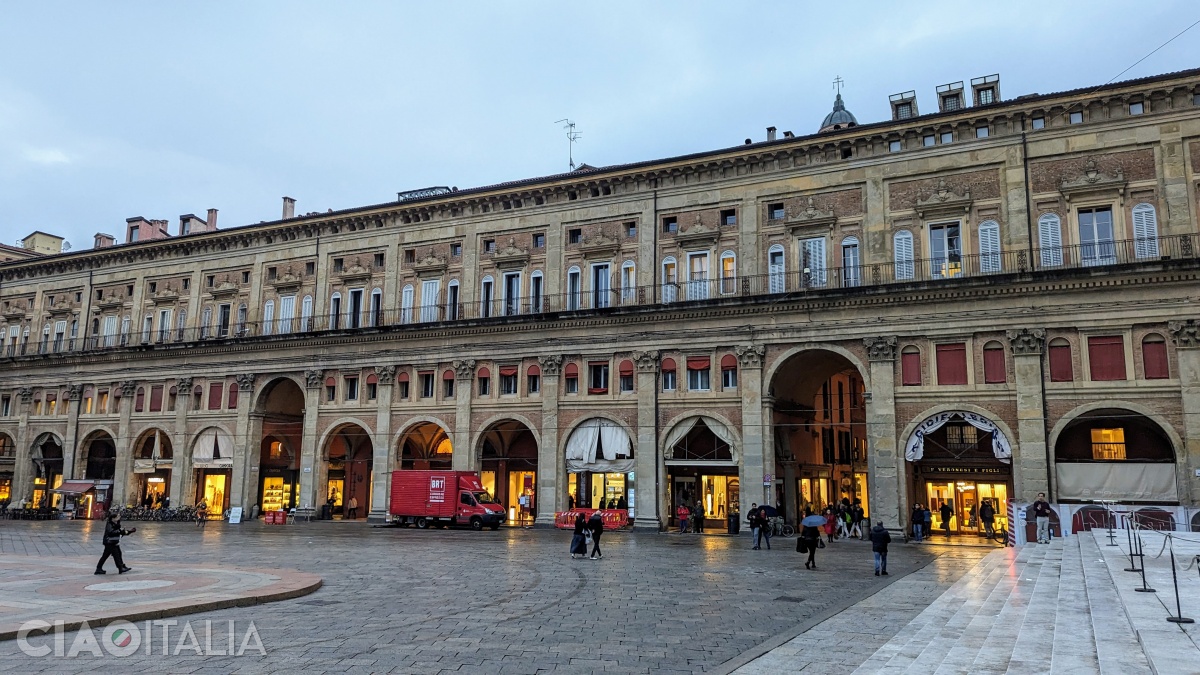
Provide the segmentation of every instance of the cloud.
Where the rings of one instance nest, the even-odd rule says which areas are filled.
[[[63,150],[56,148],[26,148],[22,154],[25,160],[37,164],[48,166],[62,164],[69,164],[72,160]]]

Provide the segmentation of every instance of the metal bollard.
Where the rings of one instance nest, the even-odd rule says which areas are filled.
[[[1173,554],[1173,539],[1169,533],[1166,536],[1170,546],[1170,561],[1177,608],[1176,615],[1167,617],[1167,621],[1178,624],[1188,624],[1195,623],[1194,619],[1182,617],[1176,569],[1175,568],[1175,560]]]
[[[1138,572],[1140,571],[1135,562],[1135,548],[1132,531],[1132,522],[1126,517],[1126,522],[1127,542],[1129,551],[1130,567],[1124,570],[1128,572]]]
[[[1142,592],[1155,593],[1156,590],[1148,587],[1145,576],[1144,548],[1139,531],[1136,535],[1135,538],[1138,544],[1139,555],[1141,566],[1142,587],[1133,589],[1137,592]]]

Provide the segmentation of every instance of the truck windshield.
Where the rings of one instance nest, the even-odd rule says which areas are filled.
[[[493,497],[489,493],[485,491],[481,491],[473,493],[477,501],[482,504],[485,503],[497,503]]]

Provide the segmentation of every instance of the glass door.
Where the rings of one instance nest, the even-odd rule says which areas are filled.
[[[1008,519],[1007,483],[977,483],[981,507],[985,503],[989,503],[995,511],[994,527],[997,531],[1002,528],[1009,530]]]
[[[1113,234],[1112,212],[1110,208],[1081,210],[1078,214],[1081,250],[1081,260],[1084,265],[1099,265],[1112,264],[1116,262]]]
[[[927,507],[932,514],[932,527],[935,532],[943,530],[942,505],[949,504],[952,509],[956,508],[955,485],[949,482],[943,483],[928,482],[926,486],[928,502]],[[950,522],[950,529],[955,530],[956,515],[951,515]]]
[[[962,271],[960,226],[957,222],[951,224],[935,225],[930,227],[930,254],[931,273],[934,278],[951,278],[960,276]]]
[[[226,491],[226,473],[218,473],[216,474],[206,474],[204,482],[204,499],[208,507],[207,512],[209,516],[215,517],[219,517],[223,514]]]
[[[708,253],[693,253],[688,256],[689,272],[687,290],[687,300],[702,300],[708,298]]]
[[[966,532],[977,532],[979,528],[978,510],[979,504],[977,487],[975,483],[960,481],[955,485],[957,501],[955,512],[958,519],[959,530]]]

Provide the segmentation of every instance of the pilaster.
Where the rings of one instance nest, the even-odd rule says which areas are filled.
[[[251,478],[251,468],[257,469],[258,459],[258,444],[255,440],[256,436],[252,435],[250,414],[253,406],[253,390],[255,375],[248,373],[240,373],[235,376],[239,392],[234,442],[234,455],[230,491],[230,507],[243,507],[244,518],[249,519],[251,510],[249,506],[257,500],[257,481]]]
[[[666,491],[660,491],[659,480],[666,475],[659,467],[660,457],[657,446],[658,429],[657,410],[659,355],[657,351],[636,352],[632,355],[636,368],[637,412],[635,462],[634,498],[633,503],[635,528],[658,530],[663,526],[659,499]]]
[[[1177,466],[1183,469],[1183,475],[1178,478],[1181,503],[1195,506],[1200,494],[1200,478],[1197,474],[1200,469],[1200,323],[1193,319],[1181,322],[1171,322],[1168,326],[1170,334],[1176,348],[1184,424],[1182,431],[1184,445],[1182,457],[1177,457]]]
[[[1045,492],[1054,500],[1052,467],[1047,464],[1047,444],[1043,387],[1044,383],[1042,360],[1045,338],[1044,329],[1025,329],[1006,331],[1013,356],[1017,399],[1018,443],[1014,450],[1013,465],[1014,494],[1024,502],[1035,502],[1038,492]]]
[[[764,484],[765,473],[774,473],[774,449],[771,441],[774,400],[764,395],[765,385],[761,374],[766,347],[759,345],[735,346],[735,351],[739,364],[739,386],[742,392],[742,458],[739,477],[741,488],[737,510],[743,514],[749,503],[771,504],[775,502],[770,493],[771,487]]]
[[[18,398],[16,402],[18,422],[17,432],[15,440],[16,446],[13,489],[11,502],[15,504],[23,500],[30,501],[32,497],[33,468],[31,443],[35,439],[29,438],[28,425],[29,410],[32,402],[33,390],[29,387],[22,387],[17,390]]]
[[[452,436],[453,453],[452,458],[452,469],[458,471],[468,471],[478,467],[473,467],[473,452],[470,446],[471,405],[475,380],[476,361],[472,359],[454,360],[452,364],[455,371],[456,385],[455,427]]]
[[[384,365],[373,368],[377,378],[377,402],[375,432],[373,440],[372,467],[373,495],[367,516],[368,522],[385,522],[388,517],[390,501],[391,457],[390,443],[391,431],[391,404],[397,368],[393,365]]]
[[[898,453],[895,401],[895,366],[897,337],[883,336],[863,339],[868,353],[870,376],[870,390],[865,393],[868,454],[868,465],[870,476],[870,517],[873,521],[882,522],[890,529],[901,529],[904,525],[900,516],[907,501],[905,478],[906,472]]]
[[[297,500],[301,507],[314,507],[318,504],[324,503],[315,492],[314,474],[317,452],[317,429],[321,389],[324,378],[324,370],[305,370],[306,383],[300,470],[300,489]]]
[[[136,380],[126,380],[119,384],[122,395],[119,405],[119,418],[117,435],[114,439],[116,458],[112,500],[111,505],[125,505],[127,487],[132,468],[131,461],[132,451],[130,447],[131,441],[129,437],[131,417],[137,386]],[[78,449],[64,444],[64,476],[75,477],[75,467]],[[69,466],[65,458],[67,447],[71,447],[71,456]]]
[[[171,481],[168,494],[174,507],[194,504],[193,472],[191,466],[191,454],[192,448],[188,446],[187,419],[187,412],[191,404],[191,393],[193,382],[192,377],[182,377],[176,379],[176,403],[174,427],[172,433],[172,464]]]
[[[80,410],[80,403],[82,396],[82,386],[76,384],[67,386],[67,423],[65,431],[63,444],[64,452],[64,466],[68,447],[71,454],[71,469],[64,468],[64,476],[79,478],[75,474],[76,459],[78,455],[78,422]],[[122,446],[118,441],[116,449],[117,457],[121,458]],[[125,446],[124,451],[128,454],[133,450]]]
[[[554,513],[565,509],[566,478],[565,469],[565,453],[559,451],[558,430],[558,409],[562,355],[544,355],[539,357],[541,376],[542,417],[541,440],[538,450],[538,483],[535,525],[552,526],[554,522]]]

